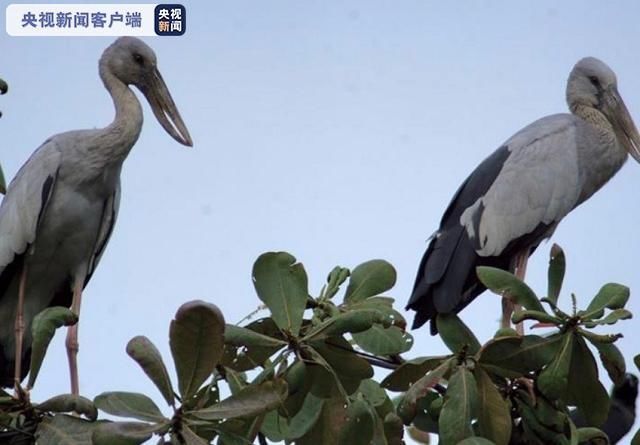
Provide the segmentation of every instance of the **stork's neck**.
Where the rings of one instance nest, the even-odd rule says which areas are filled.
[[[578,160],[583,183],[579,202],[586,200],[609,180],[622,166],[628,157],[627,151],[618,140],[615,132],[611,124],[604,114],[595,108],[584,105],[575,105],[570,107],[573,114],[585,121],[591,129],[587,135],[577,144]]]
[[[120,80],[107,68],[100,64],[100,75],[106,88],[109,92],[113,100],[115,108],[115,119],[110,125],[103,129],[100,135],[101,142],[99,146],[100,155],[104,156],[106,162],[111,161],[115,163],[122,162],[126,157],[140,135],[143,121],[142,107],[132,90]]]

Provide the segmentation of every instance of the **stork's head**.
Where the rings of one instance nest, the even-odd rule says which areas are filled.
[[[101,70],[106,70],[127,85],[134,85],[145,95],[156,117],[165,130],[176,140],[182,144],[189,146],[193,145],[191,138],[166,85],[158,69],[156,56],[152,49],[141,40],[133,37],[120,37],[110,46],[104,52],[100,60]]]
[[[640,135],[617,89],[617,81],[615,73],[603,62],[593,57],[587,57],[579,61],[574,67],[569,76],[567,88],[567,101],[570,109],[575,112],[578,108],[585,107],[597,110],[605,117],[612,127],[619,141],[636,161],[640,162]]]

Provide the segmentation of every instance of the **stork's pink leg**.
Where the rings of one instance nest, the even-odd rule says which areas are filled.
[[[68,328],[66,340],[66,346],[68,358],[71,387],[71,393],[74,395],[79,395],[79,378],[77,362],[77,355],[79,350],[78,335],[78,322]],[[76,278],[73,288],[73,293],[71,309],[73,313],[79,316],[81,303],[84,280]]]
[[[14,327],[15,331],[15,351],[14,383],[16,394],[18,395],[22,392],[20,387],[22,366],[22,356],[25,326],[24,321],[24,310],[25,292],[27,273],[27,267],[24,263],[20,277],[18,295],[18,303],[16,311],[15,323]]]
[[[501,327],[511,327],[511,317],[514,312],[520,310],[520,306],[515,304],[507,297],[503,297],[502,302],[502,312]],[[515,276],[522,280],[524,280],[526,272],[526,268],[528,259],[528,250],[517,255],[514,259],[512,269],[514,272]],[[524,335],[524,331],[523,322],[516,324],[516,330],[519,335]]]

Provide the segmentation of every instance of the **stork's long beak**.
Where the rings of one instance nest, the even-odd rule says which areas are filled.
[[[624,146],[629,153],[636,161],[640,163],[640,135],[626,106],[619,94],[616,88],[612,88],[605,92],[605,113],[612,123],[614,130],[618,139]]]
[[[175,140],[184,145],[189,146],[193,146],[193,142],[186,126],[183,121],[167,87],[160,73],[157,68],[153,70],[147,85],[141,89],[148,101],[157,119],[162,126]]]

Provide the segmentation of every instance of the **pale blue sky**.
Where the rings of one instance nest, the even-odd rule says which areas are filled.
[[[120,218],[108,249],[85,294],[81,316],[80,339],[81,392],[90,398],[107,389],[140,390],[153,395],[157,392],[123,350],[133,335],[148,335],[168,359],[167,327],[179,304],[196,297],[217,303],[230,323],[237,321],[259,305],[249,276],[254,259],[266,250],[288,250],[306,265],[312,293],[319,291],[329,270],[337,264],[350,267],[372,258],[385,258],[398,268],[398,283],[390,293],[404,307],[428,236],[434,231],[452,194],[476,165],[521,127],[544,115],[565,111],[565,82],[572,65],[583,56],[598,56],[617,72],[620,92],[633,116],[640,121],[640,5],[633,1],[442,2],[422,1],[213,1],[185,1],[189,26],[183,38],[145,38],[156,51],[161,71],[193,137],[195,148],[185,149],[164,133],[145,103],[146,121],[139,141],[125,164]],[[104,126],[113,118],[112,104],[97,75],[97,59],[113,38],[15,38],[0,33],[0,76],[8,81],[11,93],[0,98],[2,144],[1,159],[7,178],[11,176],[46,137],[66,130]],[[565,219],[553,237],[568,253],[568,271],[562,303],[569,308],[568,292],[575,292],[583,306],[606,281],[622,282],[632,288],[630,307],[640,317],[638,260],[640,256],[638,190],[640,167],[631,160],[603,190]],[[61,335],[46,361],[32,398],[38,400],[68,390],[67,368]],[[484,342],[497,328],[499,298],[486,292],[461,315]],[[539,293],[545,290],[549,243],[531,257],[528,281]],[[415,346],[408,356],[439,354],[445,347],[425,329],[414,332]],[[632,370],[639,322],[631,319],[615,327],[626,335],[619,343]]]

